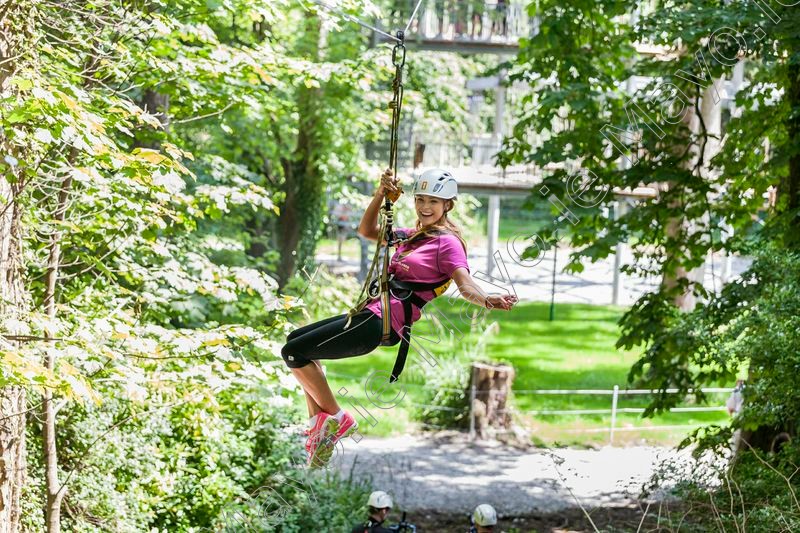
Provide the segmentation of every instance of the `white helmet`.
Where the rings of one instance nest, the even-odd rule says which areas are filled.
[[[474,525],[483,526],[493,526],[497,524],[497,515],[495,510],[490,504],[481,504],[474,509],[473,516]]]
[[[443,199],[453,199],[458,195],[457,182],[450,172],[440,169],[429,169],[422,173],[415,182],[412,192],[415,195],[420,194],[427,195]]]
[[[393,503],[391,497],[387,493],[383,491],[375,491],[371,493],[368,502],[368,506],[378,509],[389,508],[393,508]]]

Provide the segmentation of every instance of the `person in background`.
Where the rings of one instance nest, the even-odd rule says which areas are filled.
[[[472,10],[471,19],[472,25],[470,35],[471,39],[475,39],[476,34],[480,38],[483,31],[483,17],[485,9],[485,0],[471,0],[470,2]]]
[[[726,407],[728,412],[731,417],[735,417],[741,412],[744,400],[743,396],[744,380],[738,379],[735,387],[728,399],[726,403]],[[742,430],[737,428],[733,433],[731,450],[735,457],[741,444]]]
[[[471,518],[471,526],[470,533],[486,533],[493,532],[497,522],[497,514],[495,509],[489,504],[481,504],[476,507]]]
[[[458,0],[454,2],[454,9],[452,12],[455,20],[454,37],[463,38],[467,36],[468,30],[468,20],[469,16],[470,0]]]
[[[492,35],[497,35],[505,37],[507,34],[507,0],[497,0],[495,11],[496,11],[492,27]]]
[[[337,231],[337,261],[342,262],[342,257],[341,252],[343,244],[352,228],[349,221],[350,217],[350,209],[348,205],[341,203],[337,203],[333,210],[332,217],[336,225]]]
[[[391,533],[391,530],[382,526],[386,519],[393,505],[391,497],[385,491],[375,491],[370,494],[368,501],[368,509],[369,515],[367,521],[358,523],[352,528],[351,533]]]
[[[726,407],[729,414],[732,417],[741,412],[741,410],[743,403],[743,398],[744,380],[738,379],[736,385],[726,403]]]
[[[438,23],[438,33],[436,36],[437,40],[443,38],[445,33],[449,33],[450,29],[454,27],[454,23],[459,3],[464,0],[434,0],[434,8]],[[446,28],[444,23],[445,19],[445,15],[447,15],[448,25]]]

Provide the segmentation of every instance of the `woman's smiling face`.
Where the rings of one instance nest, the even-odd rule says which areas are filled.
[[[425,226],[433,224],[440,220],[444,214],[447,201],[436,197],[419,194],[415,196],[415,209],[419,220],[422,226]]]

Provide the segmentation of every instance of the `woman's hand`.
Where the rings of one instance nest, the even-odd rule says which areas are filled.
[[[518,297],[511,295],[489,295],[486,299],[485,307],[492,309],[510,310],[518,301]]]
[[[388,196],[394,203],[403,191],[398,186],[398,180],[394,176],[392,169],[388,168],[384,170],[384,171],[381,177],[381,181],[377,193],[382,196]]]

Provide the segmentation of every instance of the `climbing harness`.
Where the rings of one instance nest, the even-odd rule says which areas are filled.
[[[404,319],[403,332],[397,357],[390,378],[390,383],[397,381],[404,368],[410,346],[411,326],[413,308],[412,304],[421,310],[428,302],[416,293],[422,291],[435,291],[445,285],[450,283],[450,278],[446,278],[437,282],[425,283],[401,281],[393,278],[390,278],[389,285],[392,295],[402,302],[404,314]]]

